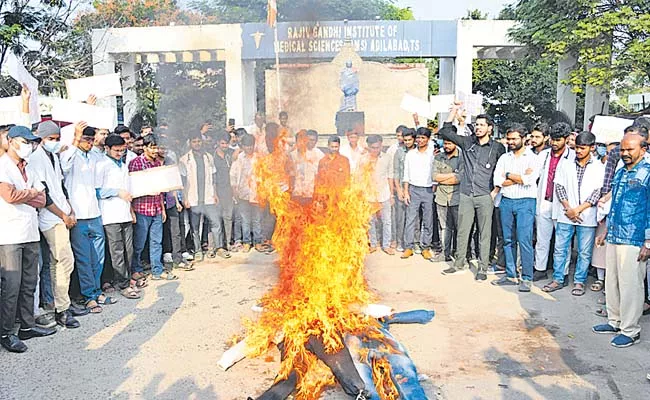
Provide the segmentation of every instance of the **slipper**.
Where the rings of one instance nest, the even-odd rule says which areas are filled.
[[[585,294],[585,291],[584,284],[578,283],[576,283],[571,293],[574,296],[581,296]]]
[[[107,282],[102,285],[102,291],[105,293],[112,293],[116,292],[116,290],[111,284]]]
[[[98,304],[103,305],[111,305],[117,303],[117,299],[114,299],[111,297],[110,296],[100,295],[97,300],[96,300]],[[101,297],[103,296],[103,300]]]
[[[137,299],[141,298],[141,296],[139,292],[131,287],[128,287],[124,289],[119,292],[125,297],[129,299]]]
[[[544,286],[542,290],[547,293],[549,293],[562,289],[564,286],[558,282],[554,280],[548,284]]]
[[[94,314],[98,314],[102,312],[103,308],[94,300],[90,300],[86,302],[85,306],[89,311],[89,313]]]
[[[595,314],[601,317],[607,318],[607,312],[605,308],[599,308],[599,309],[595,311]]]
[[[600,280],[596,280],[590,287],[591,290],[595,292],[601,291],[603,289],[604,285],[604,281]]]

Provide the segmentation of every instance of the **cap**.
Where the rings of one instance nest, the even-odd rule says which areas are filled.
[[[15,126],[10,128],[8,134],[8,138],[12,139],[13,138],[21,137],[29,141],[37,141],[41,139],[32,133],[30,129],[24,126]]]
[[[38,126],[36,134],[41,138],[47,137],[51,135],[60,134],[60,129],[56,123],[50,120],[41,122]]]

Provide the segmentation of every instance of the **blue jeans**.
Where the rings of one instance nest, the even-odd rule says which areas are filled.
[[[584,284],[586,280],[589,266],[591,265],[592,252],[594,245],[596,233],[596,227],[591,227],[569,224],[558,222],[555,229],[554,268],[553,280],[559,283],[564,283],[564,278],[565,266],[569,261],[571,254],[571,240],[575,231],[577,238],[577,259],[574,279],[574,283],[579,283]]]
[[[50,250],[48,245],[44,238],[41,235],[40,244],[40,259],[41,265],[39,285],[40,297],[40,304],[54,305],[54,299],[50,269],[51,264],[50,259]]]
[[[389,200],[381,203],[381,210],[373,214],[371,218],[369,233],[370,245],[374,248],[378,246],[379,234],[379,230],[381,225],[382,231],[381,237],[382,241],[381,247],[384,249],[390,248],[392,223],[391,214],[391,202]]]
[[[131,262],[132,272],[143,272],[143,268],[140,261],[141,255],[144,249],[147,237],[149,234],[149,254],[151,265],[151,269],[152,275],[157,276],[161,275],[163,271],[162,258],[162,244],[163,228],[162,215],[148,216],[136,213],[136,224],[134,228],[134,254]]]
[[[75,260],[75,266],[79,280],[81,293],[87,301],[96,300],[101,293],[101,275],[103,270],[105,253],[105,243],[104,232],[101,217],[91,219],[78,220],[76,225],[70,230],[72,248]]]
[[[264,209],[258,205],[245,200],[239,200],[239,209],[241,217],[242,233],[243,244],[261,244],[264,240],[262,236],[262,221]],[[252,232],[252,238],[251,235],[251,230]]]
[[[513,225],[516,220],[516,242],[518,242],[521,253],[522,273],[521,279],[527,281],[532,281],[534,258],[532,242],[533,225],[535,219],[536,199],[532,198],[516,199],[511,199],[504,197],[501,202],[499,207],[503,231],[504,241],[504,250],[506,261],[506,273],[509,278],[517,278],[516,265],[516,257],[514,249],[517,243],[513,240]]]

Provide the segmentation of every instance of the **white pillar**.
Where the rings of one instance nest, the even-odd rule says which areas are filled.
[[[249,122],[245,120],[244,110],[245,76],[245,70],[240,55],[240,51],[227,51],[225,59],[226,91],[226,114],[228,118],[234,118],[237,124],[248,124]]]
[[[129,54],[120,59],[123,99],[123,114],[124,124],[128,126],[137,109],[137,102],[136,83],[137,79],[136,72],[135,56],[133,54]]]
[[[561,111],[567,114],[573,124],[575,124],[576,114],[576,95],[572,90],[571,85],[567,85],[561,82],[568,80],[570,71],[577,61],[574,56],[568,56],[558,62],[558,74],[556,98],[556,110]]]
[[[583,129],[587,129],[589,125],[589,118],[598,114],[608,114],[609,110],[609,103],[608,90],[604,88],[587,85],[585,92],[585,105],[583,125]]]
[[[115,61],[111,54],[107,50],[107,41],[103,39],[106,30],[95,30],[93,33],[93,46],[94,50],[92,55],[93,67],[93,75],[99,75],[115,73]],[[97,106],[109,107],[115,110],[117,109],[117,103],[115,97],[110,97],[106,98],[97,99]],[[115,122],[114,126],[117,125],[117,119],[113,122]]]
[[[439,94],[455,94],[455,84],[454,80],[455,76],[454,58],[439,58]],[[445,112],[438,115],[439,123],[442,124],[446,119],[449,113]]]
[[[243,120],[239,121],[239,120],[236,121],[237,125],[246,125],[251,124],[254,120],[255,113],[257,112],[257,84],[255,75],[256,61],[245,61],[242,68],[243,82]]]
[[[472,94],[472,63],[474,56],[474,50],[469,33],[463,23],[463,20],[459,20],[457,24],[457,54],[454,67],[454,90],[457,97],[459,93]]]

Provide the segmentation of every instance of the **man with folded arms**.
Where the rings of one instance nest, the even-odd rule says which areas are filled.
[[[2,289],[0,293],[0,345],[11,352],[23,353],[28,349],[22,341],[37,337],[47,336],[56,333],[56,328],[40,328],[35,325],[34,310],[34,295],[37,281],[39,252],[39,237],[37,209],[45,206],[46,201],[45,188],[30,175],[26,168],[26,161],[32,153],[34,144],[39,139],[25,126],[13,126],[8,133],[8,150],[0,159],[0,269],[2,277]],[[14,335],[14,324],[17,320],[20,324],[18,335]]]

